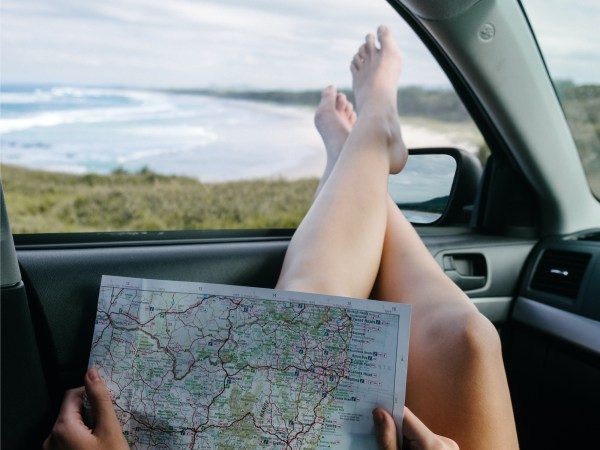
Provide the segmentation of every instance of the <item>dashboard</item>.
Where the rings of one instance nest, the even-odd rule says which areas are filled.
[[[503,333],[505,359],[520,440],[522,449],[589,448],[591,438],[596,435],[600,417],[600,230],[547,238],[539,242],[530,255],[512,311],[510,325]]]

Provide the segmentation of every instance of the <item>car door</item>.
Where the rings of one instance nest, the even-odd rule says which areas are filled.
[[[560,187],[545,190],[553,182],[539,166],[539,154],[528,152],[528,144],[537,148],[541,132],[524,130],[523,99],[514,95],[521,81],[534,85],[545,77],[543,89],[531,89],[529,114],[541,115],[564,131],[564,121],[530,31],[518,5],[497,5],[493,2],[466,2],[459,12],[428,2],[389,2],[427,46],[449,78],[492,153],[483,170],[469,169],[460,155],[454,189],[446,213],[431,225],[416,225],[417,231],[438,263],[506,337],[507,363],[517,397],[516,410],[518,420],[545,403],[527,397],[527,390],[540,378],[530,376],[523,382],[524,360],[532,353],[522,351],[537,344],[520,332],[538,327],[540,319],[528,316],[515,306],[515,300],[530,291],[528,277],[538,257],[542,237],[568,234],[596,223],[598,205],[592,205],[596,215],[573,219],[575,211],[563,208],[564,199],[556,192]],[[8,448],[34,448],[49,431],[65,389],[79,385],[88,360],[100,279],[102,274],[268,287],[274,287],[293,229],[270,228],[245,230],[123,231],[72,233],[17,233],[14,237],[16,252],[12,252],[8,224],[4,214],[2,264],[2,445]],[[515,43],[515,35],[526,40],[526,49],[496,73],[498,63]],[[22,205],[8,202],[8,218],[17,217]],[[598,359],[585,352],[585,363],[596,368]],[[553,370],[540,360],[539,377]],[[583,369],[585,379],[592,380],[595,369]],[[535,436],[525,435],[530,448],[535,448]],[[531,54],[539,60],[531,75]],[[532,354],[544,354],[547,343],[542,337],[543,347]],[[569,158],[565,164],[567,173],[575,163]],[[495,35],[504,25],[511,33]],[[593,296],[591,286],[586,297]]]

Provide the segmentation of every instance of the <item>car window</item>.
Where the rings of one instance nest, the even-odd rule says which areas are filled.
[[[578,151],[592,192],[600,200],[600,33],[597,23],[600,12],[600,3],[592,0],[574,2],[563,0],[522,0],[525,9],[542,51]]]
[[[404,63],[399,99],[404,138],[409,147],[456,146],[486,157],[486,145],[439,66],[409,27],[384,0],[302,0],[216,1],[109,0],[102,2],[66,0],[2,0],[0,130],[2,179],[14,233],[93,231],[257,228],[295,228],[309,207],[325,163],[325,155],[312,118],[322,88],[332,83],[348,93],[351,85],[349,62],[366,34],[382,23],[391,27],[402,47]]]

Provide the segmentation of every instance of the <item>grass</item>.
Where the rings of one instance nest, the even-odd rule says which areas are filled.
[[[109,175],[74,175],[31,170],[2,164],[0,168],[13,233],[109,231],[215,229],[296,228],[309,208],[318,183],[317,179],[290,181],[280,179],[268,180],[240,181],[225,183],[202,183],[192,178],[159,175],[149,171],[133,174],[120,172]]]

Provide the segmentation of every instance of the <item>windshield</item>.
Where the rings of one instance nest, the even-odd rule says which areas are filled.
[[[600,33],[597,22],[600,12],[600,3],[595,0],[580,0],[575,2],[566,0],[521,0],[524,6],[544,57],[580,156],[591,189],[595,196],[600,199]]]

